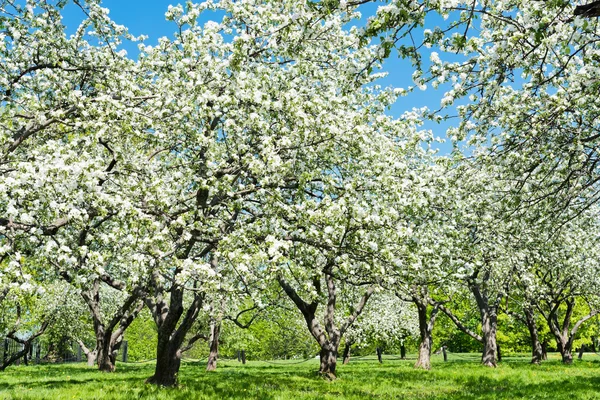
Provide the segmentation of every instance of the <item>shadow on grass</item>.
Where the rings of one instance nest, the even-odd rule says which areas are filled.
[[[399,361],[379,363],[354,362],[338,367],[339,379],[331,383],[316,376],[317,363],[272,365],[258,362],[243,366],[236,363],[220,363],[217,372],[205,372],[205,362],[188,362],[182,366],[180,377],[181,386],[177,388],[160,388],[143,383],[154,371],[154,364],[119,364],[117,372],[108,374],[80,365],[21,367],[15,368],[5,375],[0,375],[0,399],[4,392],[16,399],[65,398],[81,398],[81,393],[91,393],[98,398],[125,399],[133,398],[174,399],[289,399],[364,399],[369,398],[392,399],[503,399],[536,398],[556,399],[595,398],[596,389],[600,387],[599,361],[576,362],[572,367],[553,361],[537,366],[524,361],[507,361],[496,369],[486,368],[473,362],[435,363],[432,371],[413,370],[411,361]],[[100,396],[101,388],[106,391]]]
[[[531,399],[565,399],[588,398],[597,398],[597,390],[600,384],[600,377],[573,377],[556,381],[539,383],[530,383],[516,382],[511,378],[497,379],[481,376],[477,377],[471,377],[460,383],[457,391],[449,395],[439,396],[432,396],[431,399]]]

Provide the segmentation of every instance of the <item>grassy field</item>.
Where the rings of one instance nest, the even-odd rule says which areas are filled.
[[[478,366],[476,355],[452,355],[448,363],[442,362],[439,356],[433,356],[434,364],[432,371],[417,371],[412,368],[413,360],[386,359],[381,365],[372,358],[355,359],[348,365],[339,365],[338,380],[331,383],[316,376],[317,361],[313,360],[303,363],[279,361],[275,364],[263,362],[252,362],[242,365],[234,361],[220,361],[217,372],[207,373],[203,362],[186,361],[182,366],[180,377],[181,386],[173,389],[159,388],[144,384],[144,379],[152,374],[153,364],[118,364],[118,371],[112,374],[100,373],[81,364],[25,366],[12,367],[0,374],[0,399],[295,399],[478,399],[600,399],[600,357],[594,354],[586,354],[583,361],[576,360],[572,366],[564,366],[555,358],[540,366],[531,366],[525,357],[507,357],[496,370]]]

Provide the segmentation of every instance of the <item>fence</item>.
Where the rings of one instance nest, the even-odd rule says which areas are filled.
[[[69,340],[61,350],[50,348],[38,340],[33,342],[28,353],[14,363],[17,365],[24,363],[32,363],[36,364],[45,363],[57,363],[80,362],[87,361],[87,358],[80,345],[75,341]],[[24,345],[17,342],[9,338],[0,339],[0,364],[5,362],[13,355],[24,350]],[[117,354],[117,360],[127,362],[128,360],[128,345],[127,341],[123,341]]]

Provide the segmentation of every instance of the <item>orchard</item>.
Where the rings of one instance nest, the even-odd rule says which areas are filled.
[[[493,379],[503,373],[503,358],[526,352],[533,369],[547,363],[575,364],[576,352],[595,354],[600,338],[600,103],[599,1],[403,0],[215,0],[163,6],[170,34],[152,41],[116,22],[100,0],[0,0],[0,346],[0,382],[23,371],[60,371],[51,365],[78,351],[88,362],[82,373],[113,383],[123,368],[146,394],[156,395],[159,386],[185,390],[194,367],[206,382],[196,395],[219,385],[202,370],[213,371],[227,358],[257,361],[304,360],[314,373],[310,385],[344,381],[344,370],[365,356],[400,353],[401,363],[388,366],[409,373],[408,361],[424,378],[438,372],[437,354],[469,353],[477,372]],[[131,360],[150,362],[138,372],[122,362],[128,353]],[[584,372],[600,376],[592,362]],[[425,95],[426,107],[415,106]]]

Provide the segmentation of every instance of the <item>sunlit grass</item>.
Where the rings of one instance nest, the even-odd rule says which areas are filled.
[[[316,359],[299,364],[295,361],[270,363],[264,362],[253,362],[243,365],[235,361],[220,361],[218,371],[211,373],[204,372],[205,362],[185,361],[181,368],[180,387],[171,389],[159,388],[144,384],[144,380],[152,374],[154,363],[136,364],[118,364],[118,371],[112,374],[100,373],[81,364],[25,366],[12,367],[0,374],[0,399],[264,399],[422,399],[600,399],[600,357],[593,354],[586,354],[583,361],[576,360],[572,366],[563,366],[554,354],[549,361],[540,366],[529,365],[527,357],[506,357],[497,369],[491,369],[479,366],[477,354],[450,354],[449,362],[444,363],[439,356],[433,356],[433,371],[419,371],[412,368],[413,360],[384,359],[384,364],[379,364],[374,357],[354,358],[349,365],[338,365],[338,380],[331,382],[319,378],[315,372],[318,366]]]

